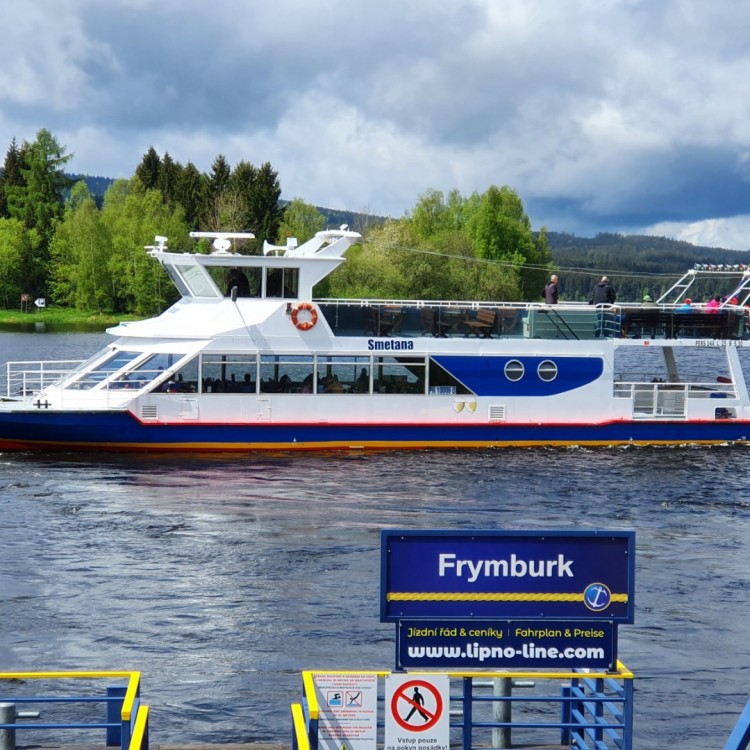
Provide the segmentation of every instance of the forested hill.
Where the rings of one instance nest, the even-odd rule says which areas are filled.
[[[547,236],[551,250],[554,265],[558,270],[563,298],[567,300],[588,300],[593,287],[603,275],[608,275],[616,288],[618,301],[634,301],[641,300],[645,289],[656,298],[697,263],[733,265],[750,264],[750,251],[739,251],[699,246],[663,237],[601,233],[592,238],[577,237],[571,234],[549,232]],[[713,283],[696,285],[690,292],[699,297],[717,293],[722,294],[732,290],[722,288],[727,285],[732,286],[732,279],[718,279]]]

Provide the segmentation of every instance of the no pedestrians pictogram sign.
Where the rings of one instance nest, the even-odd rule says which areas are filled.
[[[450,725],[449,718],[449,680],[447,675],[428,675],[390,674],[386,680],[385,750],[397,750],[410,742],[421,743],[437,750],[448,750]]]
[[[394,692],[391,702],[391,709],[395,722],[405,729],[415,731],[424,731],[434,726],[439,720],[442,715],[443,707],[443,701],[439,691],[433,684],[423,680],[412,680],[403,684]]]

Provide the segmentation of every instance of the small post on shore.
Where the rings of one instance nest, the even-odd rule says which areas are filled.
[[[510,700],[493,701],[493,717],[495,721],[509,724],[512,719],[512,704]],[[511,731],[510,726],[492,728],[493,738],[493,748],[512,748]],[[512,678],[499,678],[493,680],[493,696],[508,698],[512,695]]]
[[[16,716],[16,704],[3,702],[5,703],[0,703],[0,724],[6,725],[15,724]],[[16,746],[15,735],[15,729],[5,728],[0,729],[0,750],[15,750]]]

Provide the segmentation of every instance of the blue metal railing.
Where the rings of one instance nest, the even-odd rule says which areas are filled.
[[[467,750],[481,746],[510,747],[511,732],[545,734],[548,740],[554,735],[563,746],[583,750],[632,750],[633,733],[633,674],[618,661],[618,671],[611,673],[581,672],[530,672],[430,673],[408,672],[426,679],[437,674],[448,674],[452,687],[450,697],[451,731],[456,740],[452,745]],[[303,674],[303,696],[301,702],[292,705],[292,750],[318,750],[320,708],[316,696],[314,673],[306,670]],[[486,694],[487,681],[505,681],[508,686],[517,679],[530,679],[544,687],[560,681],[559,692],[528,695],[513,694],[510,689]],[[382,734],[384,726],[384,698],[381,691],[378,697],[378,731]],[[386,677],[390,672],[325,671],[326,675],[377,674],[380,679]],[[493,706],[493,716],[487,719],[486,705]],[[492,742],[488,743],[486,734],[492,730]],[[506,710],[495,712],[494,707],[503,705]],[[510,713],[514,706],[517,710],[515,721]],[[497,716],[507,716],[509,720],[500,720]],[[498,744],[495,737],[503,737]]]
[[[25,721],[21,723],[0,723],[0,729],[15,733],[19,732],[60,731],[104,729],[106,746],[118,746],[123,750],[148,750],[148,722],[149,708],[140,701],[140,672],[6,672],[0,674],[1,690],[0,703],[32,705],[37,704],[68,706],[74,704],[81,706],[93,704],[103,704],[105,708],[103,720],[51,721]],[[60,681],[77,680],[99,680],[127,679],[127,684],[107,686],[105,694],[100,696],[82,695],[71,696],[50,694],[60,687]],[[22,695],[20,689],[13,690],[13,681],[19,681],[23,685],[36,680],[51,681],[55,687],[50,687],[47,695]]]

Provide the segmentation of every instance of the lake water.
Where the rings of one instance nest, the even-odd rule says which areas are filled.
[[[4,670],[141,670],[144,699],[152,706],[151,740],[156,743],[290,740],[289,704],[301,697],[301,669],[392,669],[395,663],[394,626],[379,623],[380,529],[624,529],[636,531],[636,623],[620,627],[619,657],[635,674],[635,748],[696,750],[722,746],[750,694],[750,602],[748,452],[746,447],[670,449],[532,450],[190,457],[0,454],[0,650]],[[85,358],[106,339],[98,334],[0,334],[1,359]]]

